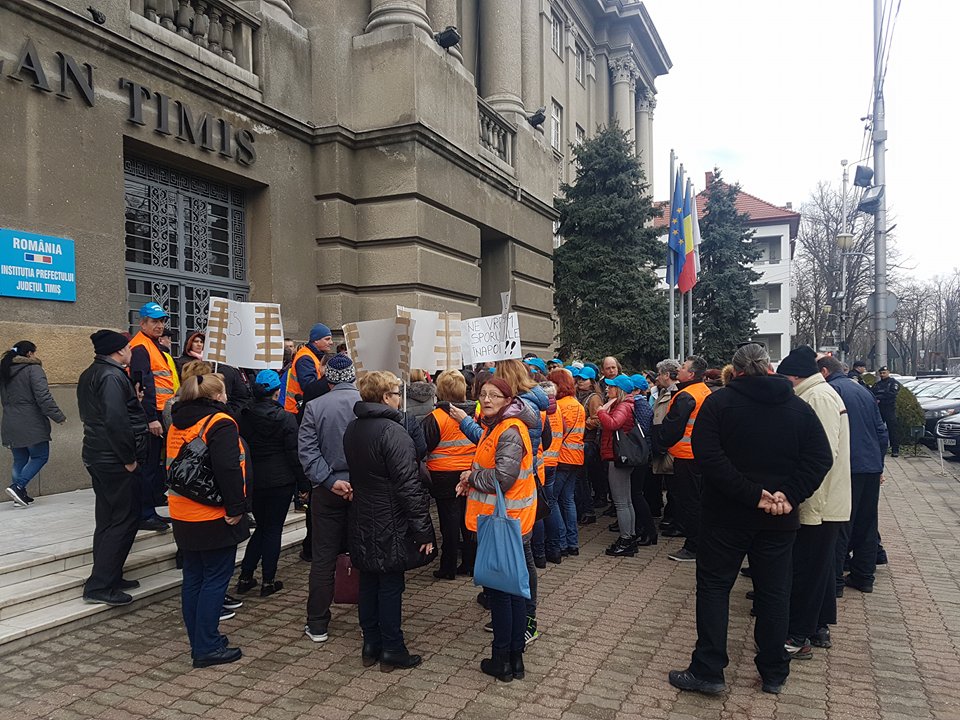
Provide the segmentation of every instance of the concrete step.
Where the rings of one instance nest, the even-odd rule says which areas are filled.
[[[124,567],[125,578],[140,580],[141,586],[130,593],[136,602],[119,609],[100,604],[87,604],[82,599],[83,585],[90,572],[92,535],[86,539],[85,549],[81,537],[28,551],[9,553],[0,557],[0,576],[6,583],[0,585],[0,655],[18,650],[40,640],[59,635],[71,629],[97,621],[103,612],[121,612],[168,596],[179,588],[182,581],[181,571],[175,568],[176,547],[172,533],[140,532]],[[291,511],[286,519],[282,542],[282,549],[299,550],[299,545],[306,533],[306,515]],[[238,547],[237,562],[241,560],[246,542]]]

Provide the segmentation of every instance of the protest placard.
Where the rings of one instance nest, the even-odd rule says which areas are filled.
[[[358,322],[342,325],[348,352],[353,362],[358,375],[372,371],[389,371],[402,378],[409,377],[409,338],[416,322],[408,318],[390,318],[388,319]]]
[[[251,369],[278,368],[283,365],[284,335],[279,304],[243,302],[222,298],[212,297],[209,304],[203,359],[209,362],[226,364]]]
[[[519,323],[516,311],[507,315],[508,320],[505,327],[503,321],[503,315],[494,315],[468,319],[462,322],[463,356],[467,365],[508,359],[521,358],[521,347]]]
[[[409,347],[410,367],[422,369],[431,373],[441,372],[448,369],[458,369],[462,367],[461,326],[461,314],[454,312],[440,312],[416,309],[397,306],[397,318],[408,318],[414,321]]]

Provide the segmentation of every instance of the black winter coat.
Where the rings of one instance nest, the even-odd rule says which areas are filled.
[[[693,452],[702,474],[701,523],[715,527],[786,531],[799,529],[798,506],[817,490],[833,464],[833,455],[822,425],[811,407],[795,395],[790,380],[781,376],[741,376],[706,397],[699,412],[692,434]],[[757,508],[763,488],[771,493],[782,491],[794,508],[789,515],[772,516]]]
[[[410,561],[421,544],[437,542],[429,511],[429,497],[419,478],[417,461],[413,442],[402,424],[402,414],[384,404],[360,402],[353,408],[358,418],[349,424],[344,435],[344,447],[354,494],[349,511],[348,544],[352,564],[360,570],[383,573],[401,571],[414,566]]]
[[[133,384],[124,369],[112,359],[97,355],[92,365],[81,374],[77,386],[78,407],[84,430],[82,457],[84,464],[128,465],[139,459],[143,461],[146,450],[147,420]]]
[[[298,455],[298,426],[295,415],[286,411],[276,402],[270,398],[260,398],[241,410],[239,423],[240,433],[249,448],[248,469],[248,483],[254,492],[271,488],[290,487],[296,486],[301,493],[310,490],[310,484],[303,472]]]

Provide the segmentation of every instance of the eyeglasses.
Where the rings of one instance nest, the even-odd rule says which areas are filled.
[[[488,400],[505,399],[505,396],[499,394],[483,393],[479,395],[479,400],[483,401],[484,400]]]
[[[402,393],[398,391],[390,391],[384,394],[391,396],[398,396],[398,397],[402,395]]]

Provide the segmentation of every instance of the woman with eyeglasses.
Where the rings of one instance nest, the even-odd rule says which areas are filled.
[[[355,419],[347,427],[343,440],[352,491],[348,523],[348,546],[352,565],[359,571],[360,590],[358,608],[359,622],[363,633],[362,664],[367,667],[379,662],[382,672],[415,667],[422,662],[421,656],[412,654],[407,649],[401,627],[405,571],[422,565],[432,553],[436,540],[429,509],[429,497],[419,477],[419,468],[413,440],[403,426],[403,416],[399,409],[401,401],[400,380],[390,372],[377,371],[365,374],[357,383],[361,398],[354,406]]]
[[[508,515],[519,520],[525,556],[532,559],[531,542],[536,512],[537,497],[533,463],[534,455],[529,435],[529,424],[522,419],[528,411],[503,378],[496,377],[487,381],[479,394],[483,428],[471,470],[463,471],[456,494],[467,496],[466,523],[469,530],[476,533],[478,516],[492,514],[496,500],[496,485],[500,487],[506,501]],[[493,637],[491,658],[481,661],[481,671],[505,682],[523,678],[525,673],[523,656],[528,628],[527,601],[523,596],[510,594],[491,588],[484,588],[490,609]],[[530,572],[530,591],[534,596],[536,575]]]

